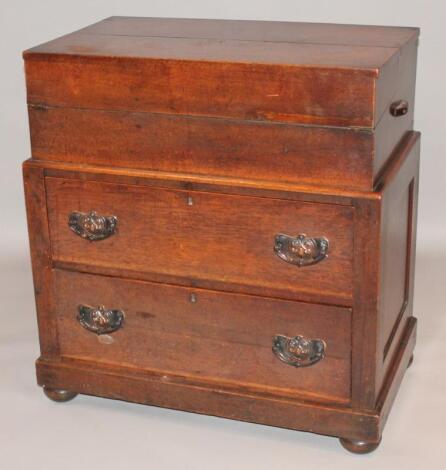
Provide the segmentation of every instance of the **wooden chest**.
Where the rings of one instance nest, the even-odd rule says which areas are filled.
[[[414,348],[416,321],[412,314],[419,152],[419,134],[413,131],[414,94],[418,29],[295,23],[157,19],[114,17],[24,52],[32,152],[32,158],[24,162],[24,177],[41,351],[37,364],[37,380],[50,398],[63,402],[81,393],[137,402],[336,436],[348,450],[363,453],[375,449]]]

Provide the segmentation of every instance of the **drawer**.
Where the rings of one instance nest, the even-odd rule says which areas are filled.
[[[54,262],[60,266],[139,279],[235,291],[300,300],[330,302],[350,306],[352,291],[353,207],[347,206],[301,202],[257,197],[195,192],[47,177],[46,184],[51,244]],[[117,221],[115,232],[106,238],[90,241],[70,230],[68,223],[72,213],[90,214],[90,210],[105,216],[115,216]],[[292,262],[299,262],[298,253],[306,249],[309,255],[302,267]],[[296,237],[303,234],[308,238],[303,240],[277,239],[280,234]]]
[[[195,383],[215,382],[224,387],[241,387],[272,394],[315,397],[326,401],[348,402],[350,397],[351,339],[351,311],[347,308],[287,301],[248,295],[227,293],[198,289],[56,270],[54,290],[60,352],[64,358],[91,361],[104,366],[128,367],[165,375],[165,380],[174,380],[177,376]],[[80,306],[97,308],[100,304],[107,309],[123,312],[123,322],[115,322],[116,331],[99,335],[86,328],[95,324],[84,316],[86,326],[81,326],[78,316]],[[278,335],[289,337],[301,336],[312,341],[307,347],[312,351],[307,357],[307,348],[302,344],[302,359],[307,367],[295,367],[282,361],[272,350],[274,339]],[[283,346],[282,353],[291,353]]]

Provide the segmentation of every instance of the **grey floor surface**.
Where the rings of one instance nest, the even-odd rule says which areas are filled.
[[[414,364],[406,375],[388,422],[380,448],[372,454],[360,456],[347,453],[334,438],[291,431],[110,400],[81,396],[69,403],[57,404],[49,401],[35,384],[34,361],[38,355],[38,343],[30,272],[27,251],[2,246],[0,250],[0,470],[36,470],[157,469],[196,470],[245,469],[265,470],[310,468],[323,469],[373,469],[406,469],[445,468],[446,454],[446,366],[446,318],[444,304],[446,285],[446,252],[441,255],[420,250],[417,257],[416,296],[416,313],[419,319],[419,333]]]

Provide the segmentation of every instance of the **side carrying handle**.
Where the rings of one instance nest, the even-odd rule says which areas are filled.
[[[75,233],[81,237],[92,241],[101,240],[107,238],[115,233],[118,220],[116,216],[104,216],[92,211],[85,213],[75,211],[70,214],[68,222],[69,228]]]
[[[89,331],[98,334],[96,335],[108,334],[116,331],[122,327],[124,319],[124,312],[120,310],[107,309],[103,306],[99,306],[96,308],[83,305],[78,306],[78,312],[77,319],[82,326]]]
[[[329,240],[324,237],[314,238],[306,237],[305,234],[300,234],[296,236],[291,236],[284,234],[278,234],[275,238],[274,250],[277,256],[288,263],[296,265],[299,267],[315,264],[319,262],[328,256]]]
[[[276,357],[286,364],[296,367],[307,367],[315,364],[324,358],[325,356],[326,345],[324,341],[319,339],[307,339],[302,336],[289,337],[281,335],[276,335],[273,339],[273,345],[272,350]]]
[[[409,103],[405,100],[400,100],[393,102],[390,106],[390,112],[392,116],[396,117],[403,116],[407,114],[409,109]]]

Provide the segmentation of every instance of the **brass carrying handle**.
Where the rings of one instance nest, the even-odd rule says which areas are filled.
[[[115,233],[118,220],[116,216],[104,216],[92,211],[85,213],[73,211],[69,216],[68,224],[70,229],[75,233],[81,237],[91,241],[101,240],[107,238]]]
[[[296,236],[291,236],[284,234],[278,234],[275,238],[274,250],[277,256],[288,263],[296,265],[299,267],[306,266],[318,263],[328,256],[329,243],[328,239],[324,237],[314,238],[306,237],[303,233]]]
[[[81,305],[78,308],[78,312],[77,319],[82,326],[89,331],[99,335],[113,333],[122,327],[124,320],[124,312],[120,310],[106,309],[104,306],[92,307]]]
[[[319,339],[307,339],[302,336],[289,337],[281,335],[276,335],[273,339],[273,345],[272,350],[276,357],[286,364],[296,367],[307,367],[315,364],[324,358],[325,356],[326,345],[324,341]]]
[[[400,100],[393,102],[390,106],[390,114],[395,117],[403,116],[407,114],[409,109],[409,103],[405,100]]]

